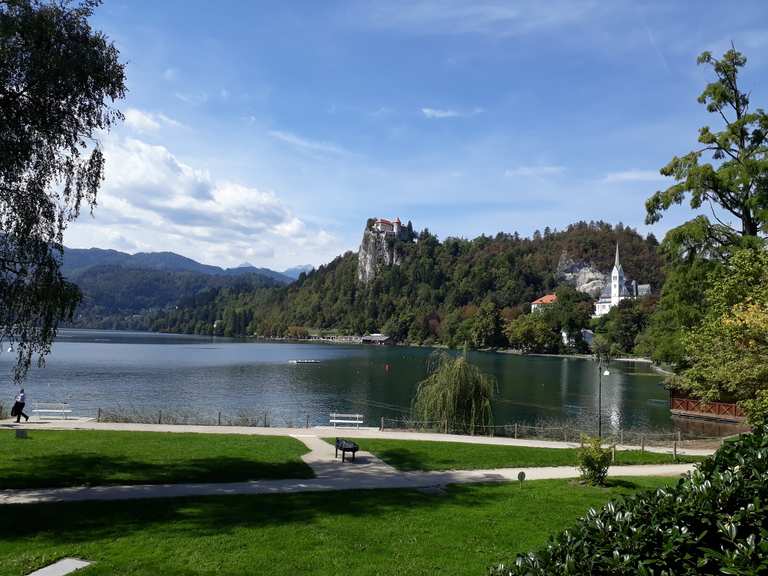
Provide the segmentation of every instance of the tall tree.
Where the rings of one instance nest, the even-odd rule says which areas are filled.
[[[701,324],[687,334],[683,339],[689,367],[673,380],[672,384],[704,400],[736,400],[745,410],[751,422],[756,425],[765,423],[768,419],[768,253],[763,249],[737,250],[726,264],[710,273],[709,286],[706,294],[707,312]]]
[[[739,83],[739,73],[746,63],[746,58],[732,47],[719,60],[706,51],[699,56],[698,63],[711,66],[716,79],[706,85],[698,100],[723,123],[722,130],[713,132],[709,126],[700,128],[698,140],[704,146],[681,157],[675,157],[661,170],[661,174],[674,178],[677,182],[663,191],[658,191],[646,201],[646,221],[649,225],[660,220],[664,212],[674,204],[681,204],[689,195],[691,208],[710,207],[714,222],[701,216],[683,225],[679,232],[717,244],[740,244],[743,237],[755,237],[766,232],[766,219],[768,215],[768,148],[766,139],[768,132],[768,116],[761,108],[751,110],[749,92],[744,92]],[[704,153],[710,154],[715,163],[699,163]],[[677,239],[682,244],[679,233]]]
[[[96,206],[96,194],[103,176],[104,158],[97,135],[122,119],[120,112],[111,105],[126,94],[124,65],[120,63],[118,51],[105,35],[91,28],[88,19],[101,0],[70,1],[66,0],[1,0],[0,5],[0,343],[15,343],[18,357],[14,375],[17,380],[23,378],[35,353],[41,361],[49,351],[60,319],[71,316],[80,297],[77,287],[65,280],[60,271],[64,230],[79,214],[84,203],[91,210]]]

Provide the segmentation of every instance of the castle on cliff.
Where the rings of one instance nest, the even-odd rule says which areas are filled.
[[[369,283],[381,268],[399,265],[402,259],[402,249],[396,241],[407,242],[413,241],[412,234],[412,229],[411,225],[403,226],[400,219],[390,220],[383,218],[368,219],[358,253],[358,280],[363,283]]]
[[[399,217],[392,221],[382,218],[377,218],[373,225],[373,229],[379,232],[387,234],[393,234],[396,236],[400,234],[402,227]]]

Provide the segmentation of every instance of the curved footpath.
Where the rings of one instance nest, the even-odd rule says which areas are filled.
[[[23,425],[19,427],[42,429],[80,429],[103,430],[228,433],[262,435],[287,435],[302,442],[311,450],[301,458],[314,470],[316,478],[299,480],[267,480],[227,483],[143,485],[4,490],[0,491],[0,504],[18,504],[99,500],[120,500],[196,496],[273,494],[297,492],[404,488],[438,491],[448,484],[501,482],[517,481],[519,472],[523,471],[527,480],[577,478],[580,472],[574,467],[509,468],[482,470],[465,470],[422,472],[401,472],[367,452],[358,452],[356,461],[343,463],[335,457],[333,446],[322,440],[320,436],[330,436],[342,431],[329,428],[295,429],[166,425],[118,424],[75,421],[54,423]],[[343,436],[353,438],[377,438],[451,441],[484,444],[562,448],[578,447],[578,444],[529,440],[399,432],[384,432],[368,429],[350,430],[344,428]],[[678,476],[693,469],[692,464],[670,464],[666,465],[636,465],[616,467],[608,472],[612,476]],[[4,423],[1,427],[16,428],[15,424]],[[708,451],[687,451],[684,453],[699,453]]]

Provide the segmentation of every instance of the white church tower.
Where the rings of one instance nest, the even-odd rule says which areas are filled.
[[[619,260],[619,246],[617,242],[616,246],[615,261],[611,278],[611,290],[610,297],[611,307],[618,306],[622,296],[623,289],[625,286],[625,282],[624,273]]]
[[[648,296],[651,292],[649,284],[639,285],[633,281],[630,286],[627,286],[625,275],[619,259],[619,247],[617,242],[616,249],[614,266],[612,271],[610,284],[606,284],[599,298],[595,304],[595,312],[593,317],[599,317],[606,314],[623,300],[636,298],[640,296]]]

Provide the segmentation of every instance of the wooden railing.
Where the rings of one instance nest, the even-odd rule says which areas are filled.
[[[680,398],[672,397],[670,400],[670,408],[673,413],[677,413],[681,415],[692,416],[706,417],[725,420],[731,420],[738,421],[743,420],[745,416],[742,410],[735,403],[717,402],[705,402],[701,400],[692,398]]]

